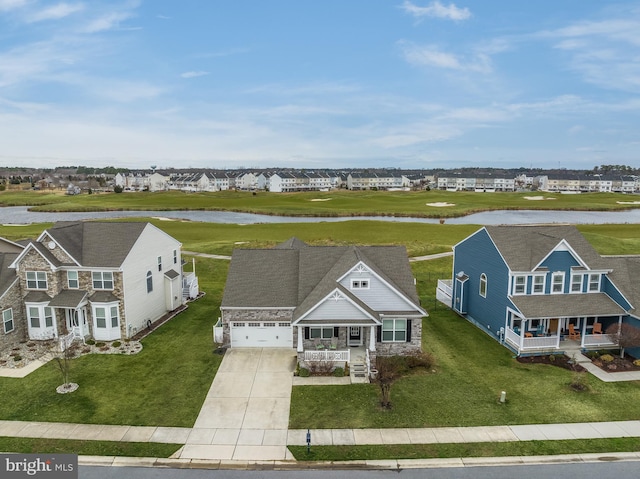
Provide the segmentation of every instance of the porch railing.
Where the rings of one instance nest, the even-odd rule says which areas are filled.
[[[515,347],[520,350],[535,349],[549,349],[558,348],[559,344],[559,336],[544,336],[527,338],[523,338],[520,335],[510,328],[506,328],[505,336],[505,340]],[[522,339],[522,346],[521,344],[521,340]]]
[[[333,350],[319,350],[315,351],[311,350],[306,350],[304,353],[304,361],[315,361],[346,362],[350,362],[350,351],[348,350],[341,351]]]
[[[615,346],[615,343],[605,334],[587,334],[583,336],[582,347],[586,347],[586,348],[590,347],[609,346]]]
[[[451,300],[453,295],[452,280],[438,280],[437,282],[436,299],[441,302],[451,306]]]

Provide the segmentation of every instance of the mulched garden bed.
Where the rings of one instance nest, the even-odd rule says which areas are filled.
[[[640,365],[635,365],[634,362],[635,358],[634,358],[625,354],[625,358],[621,358],[618,356],[613,356],[613,361],[607,362],[603,361],[599,358],[592,361],[592,363],[601,369],[607,372],[615,372],[636,371],[640,371]]]
[[[583,367],[578,364],[574,364],[570,363],[571,359],[565,355],[541,355],[537,356],[518,357],[517,361],[524,364],[546,364],[577,372],[586,371]]]

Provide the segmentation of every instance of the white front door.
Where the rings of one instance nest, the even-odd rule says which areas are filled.
[[[255,321],[249,322],[233,321],[230,328],[231,336],[231,347],[270,347],[289,348],[293,347],[292,330],[290,323],[286,322]]]

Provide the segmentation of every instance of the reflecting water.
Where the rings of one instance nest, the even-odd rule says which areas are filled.
[[[378,216],[354,217],[294,217],[218,211],[121,211],[99,212],[71,212],[57,213],[29,212],[27,206],[0,207],[0,224],[20,224],[110,218],[145,217],[158,217],[216,223],[237,224],[335,222],[353,220],[372,220],[398,222],[438,223],[439,219]],[[640,208],[621,212],[611,212],[539,211],[525,210],[515,211],[494,211],[474,214],[463,217],[447,219],[446,224],[473,224],[484,225],[507,224],[562,223],[587,224],[626,223],[640,223]]]

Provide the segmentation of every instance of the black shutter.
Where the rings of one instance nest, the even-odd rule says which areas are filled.
[[[309,327],[305,327],[304,330],[304,339],[306,339],[308,340],[310,336],[310,329]]]
[[[407,322],[406,343],[411,341],[411,328],[412,320],[408,319]]]
[[[334,327],[333,330],[333,337],[339,337],[339,327]]]
[[[376,331],[376,340],[377,342],[381,342],[382,332],[382,326],[377,326]]]

